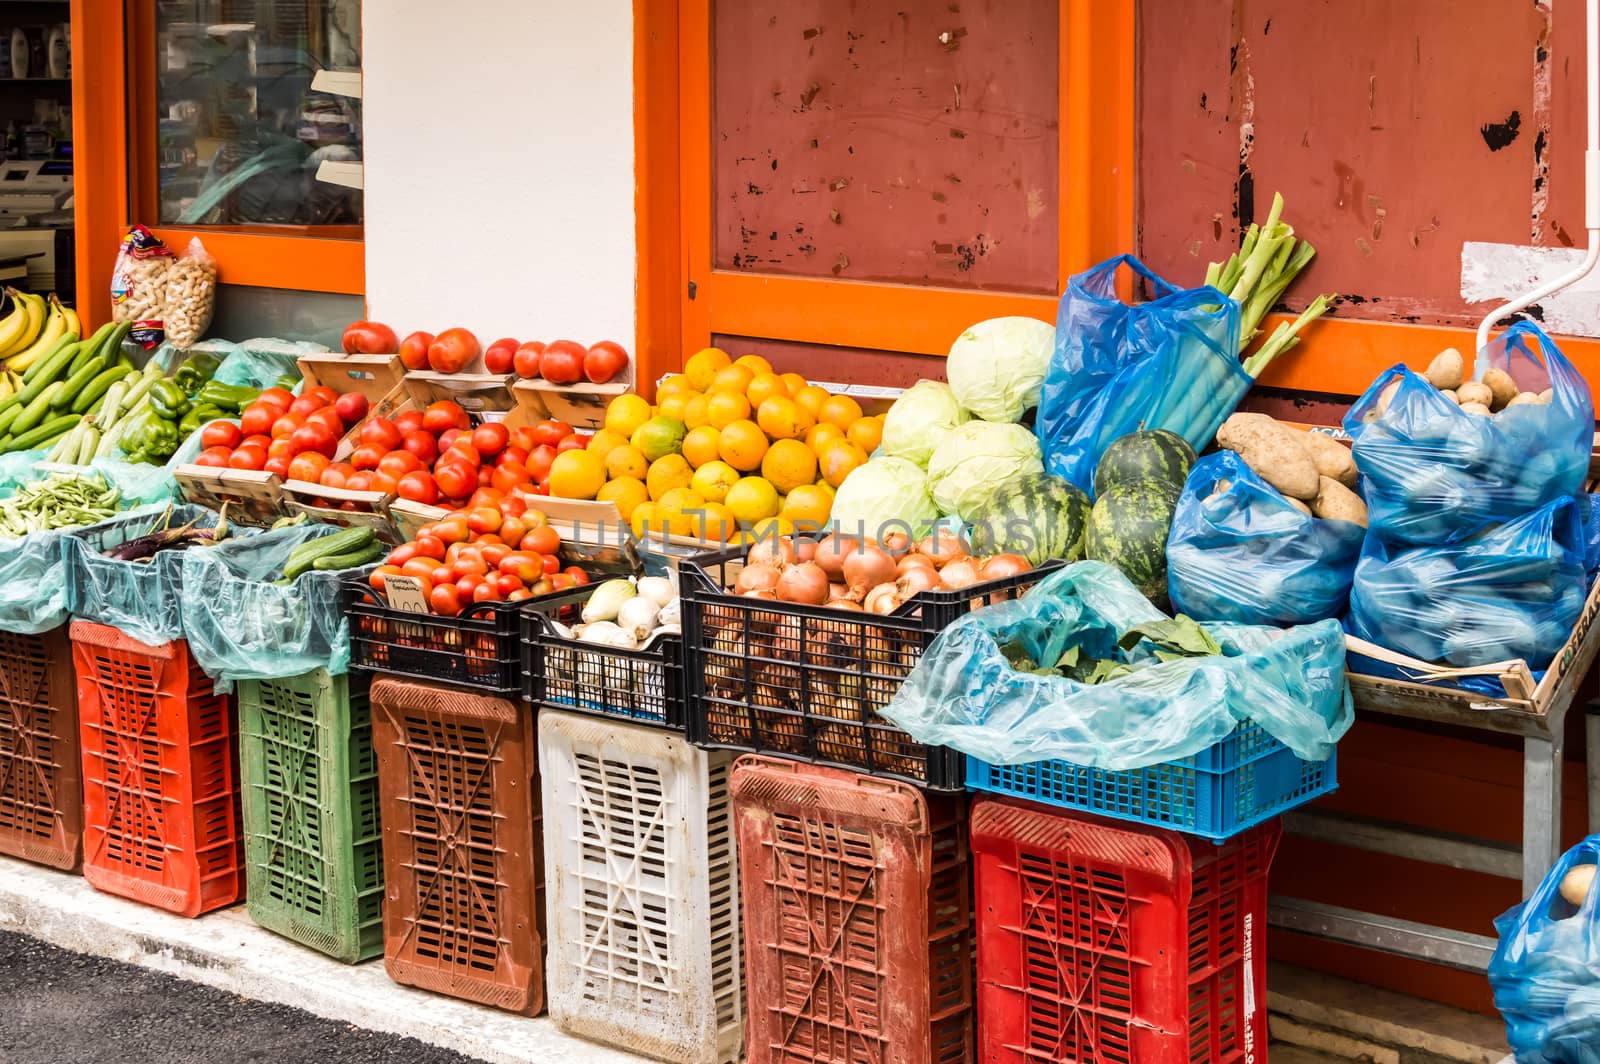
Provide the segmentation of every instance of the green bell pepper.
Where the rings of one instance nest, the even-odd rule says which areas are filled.
[[[261,392],[257,389],[246,385],[229,385],[212,380],[200,387],[193,397],[195,402],[222,408],[237,413],[258,398]]]
[[[175,381],[159,378],[151,387],[149,393],[154,408],[162,418],[175,422],[183,417],[189,410],[191,405],[187,396]]]
[[[191,355],[177,370],[174,375],[174,382],[186,395],[191,396],[205,384],[211,380],[220,364],[220,359],[207,353],[198,352]]]
[[[201,401],[197,399],[196,403],[183,417],[177,426],[181,438],[186,438],[205,424],[213,420],[232,417],[237,412],[224,409]]]

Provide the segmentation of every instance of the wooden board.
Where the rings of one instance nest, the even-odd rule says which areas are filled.
[[[412,399],[421,407],[442,400],[452,400],[470,413],[510,410],[515,404],[510,388],[514,375],[460,373],[446,374],[429,371],[410,371],[405,378],[405,386]]]
[[[403,541],[388,509],[396,497],[384,492],[356,491],[291,480],[282,484],[285,508],[290,515],[303,513],[314,520],[341,527],[372,527],[380,540],[395,545]]]
[[[174,473],[184,499],[191,503],[219,511],[227,503],[229,520],[244,525],[267,527],[286,514],[282,480],[274,474],[263,471],[242,470],[187,464],[178,467]]]
[[[390,517],[403,541],[409,541],[415,538],[418,529],[442,518],[449,512],[445,507],[430,506],[406,499],[394,499],[389,508]]]
[[[349,355],[330,352],[303,356],[298,359],[298,366],[307,388],[326,386],[341,394],[356,393],[364,395],[372,405],[388,397],[403,380],[405,371],[398,355]]]

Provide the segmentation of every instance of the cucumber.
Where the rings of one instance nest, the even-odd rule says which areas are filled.
[[[51,409],[62,410],[72,405],[75,399],[102,371],[109,372],[105,370],[105,359],[101,356],[95,356],[87,361],[65,381],[62,388],[51,401]]]
[[[33,395],[37,395],[37,390],[64,376],[67,368],[81,346],[81,340],[62,345],[54,349],[53,353],[36,362],[25,375],[24,402],[30,401]],[[37,375],[29,377],[35,370]],[[33,388],[32,396],[28,393]]]
[[[16,405],[0,413],[0,439],[9,434],[11,426],[23,411],[23,407]]]
[[[108,365],[126,358],[126,354],[122,349],[123,343],[132,328],[132,322],[123,322],[115,325],[110,335],[106,337],[102,345],[95,349],[94,354],[106,357]]]
[[[78,342],[69,334],[64,334],[38,359],[22,372],[22,379],[25,385],[35,380],[48,362],[63,349],[71,346]]]
[[[55,417],[26,432],[14,436],[7,440],[4,446],[4,453],[9,453],[37,448],[50,443],[71,430],[81,421],[81,415],[69,415]]]
[[[100,371],[81,391],[77,392],[71,403],[71,410],[75,413],[85,413],[90,411],[103,396],[110,397],[112,386],[120,381],[128,374],[129,370],[119,365],[113,365]]]
[[[378,560],[386,553],[380,545],[374,544],[366,548],[335,555],[322,555],[313,561],[312,568],[319,571],[338,570],[360,567]]]
[[[75,374],[80,368],[94,357],[111,333],[117,327],[115,322],[107,322],[98,329],[94,334],[80,342],[78,351],[72,360],[67,371],[69,375]]]
[[[376,542],[375,531],[369,527],[347,529],[347,530],[309,542],[292,552],[284,570],[284,578],[291,580],[312,569],[319,558],[341,555],[371,548]]]
[[[31,402],[27,402],[21,413],[10,427],[13,434],[26,433],[39,426],[56,394],[61,390],[64,382],[54,381],[46,385]]]

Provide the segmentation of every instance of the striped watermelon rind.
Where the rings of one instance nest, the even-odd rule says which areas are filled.
[[[1085,545],[1087,558],[1114,564],[1153,603],[1165,609],[1167,601],[1167,541],[1180,493],[1162,480],[1144,480],[1117,486],[1099,496],[1090,513]]]
[[[1197,459],[1196,451],[1184,438],[1168,430],[1158,429],[1137,431],[1115,439],[1103,453],[1095,469],[1093,484],[1096,498],[1119,486],[1145,480],[1157,480],[1170,483],[1180,490]]]
[[[1076,562],[1084,556],[1084,545],[1091,505],[1086,494],[1063,478],[1044,473],[1025,475],[1003,484],[979,511],[972,523],[971,544],[973,552],[983,555],[1006,552],[1020,554],[1036,567],[1053,558]]]

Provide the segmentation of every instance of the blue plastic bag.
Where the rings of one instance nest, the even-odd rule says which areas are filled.
[[[1423,378],[1400,365],[1385,372],[1351,408],[1343,425],[1353,439],[1355,461],[1364,478],[1371,528],[1393,542],[1432,544],[1468,538],[1489,525],[1515,519],[1557,498],[1580,492],[1587,474],[1594,430],[1594,409],[1587,383],[1551,340],[1531,322],[1520,321],[1480,352],[1476,365],[1479,379],[1490,368],[1504,369],[1524,391],[1552,390],[1551,403],[1521,403],[1488,417],[1464,412]],[[1394,381],[1400,382],[1382,415],[1376,412],[1380,394]]]
[[[1167,550],[1169,594],[1174,610],[1202,620],[1286,627],[1342,616],[1366,530],[1352,522],[1317,519],[1300,511],[1232,452],[1224,451],[1201,458],[1188,477],[1174,517]]]
[[[1035,426],[1049,471],[1092,493],[1093,471],[1106,447],[1115,439],[1139,429],[1167,429],[1184,437],[1198,450],[1203,450],[1252,384],[1238,357],[1240,324],[1238,305],[1214,288],[1178,289],[1166,283],[1131,256],[1116,256],[1071,279],[1059,305],[1055,351],[1043,385]],[[1150,302],[1129,306],[1116,297],[1116,270],[1124,264],[1149,282],[1156,297]]]
[[[1600,834],[1584,840],[1561,858],[1526,903],[1510,909],[1495,922],[1500,940],[1487,972],[1496,1005],[1506,1023],[1507,1037],[1518,1064],[1600,1064],[1600,891],[1592,882],[1580,905],[1564,899],[1559,886],[1573,868],[1600,863]]]
[[[1492,528],[1465,542],[1429,547],[1390,546],[1370,530],[1356,569],[1347,626],[1352,635],[1419,659],[1465,668],[1522,657],[1532,669],[1544,669],[1567,640],[1582,610],[1585,597],[1585,536],[1576,499],[1563,497],[1519,519]]]
[[[1137,625],[1165,619],[1118,569],[1101,562],[1079,562],[1049,575],[1021,598],[969,613],[937,636],[882,714],[922,743],[948,746],[998,766],[1056,759],[1113,771],[1141,768],[1191,756],[1221,741],[1244,720],[1251,719],[1305,760],[1325,761],[1355,718],[1344,674],[1344,635],[1335,621],[1284,630],[1227,624],[1204,625],[1224,655],[1159,662],[1144,643],[1125,653],[1135,671],[1097,685],[1016,670],[1005,658],[1002,647],[1019,642],[1033,661],[1055,663],[1074,646],[1095,660],[1113,656],[1120,636]]]

